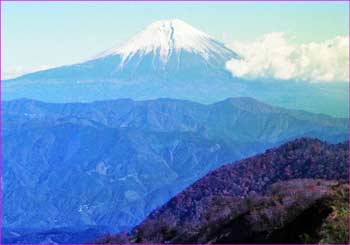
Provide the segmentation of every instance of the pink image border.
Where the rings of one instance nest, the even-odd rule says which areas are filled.
[[[203,2],[210,2],[214,3],[227,2],[254,2],[263,4],[265,2],[281,2],[279,3],[288,2],[326,2],[348,2],[348,21],[349,19],[348,28],[348,36],[350,33],[350,0],[248,0],[244,1],[240,0],[217,0],[219,1],[211,0],[153,0],[95,0],[0,0],[0,52],[1,56],[0,63],[0,111],[0,145],[1,149],[0,156],[0,182],[2,186],[3,171],[2,146],[2,113],[1,109],[2,95],[2,39],[2,26],[3,22],[2,15],[2,2],[73,2],[97,2],[136,2],[134,3],[143,2],[169,2],[167,3],[176,2],[183,2],[185,3],[194,2],[198,3]],[[2,187],[0,189],[0,244],[2,244],[2,208]],[[350,97],[347,103],[349,103],[348,120],[348,142],[350,139],[350,122],[349,118],[350,112]],[[350,216],[347,223],[349,240],[350,242]],[[348,86],[348,96],[350,93],[350,77],[349,75]],[[350,159],[348,163],[349,167],[348,175],[350,181]],[[348,144],[348,151],[350,154],[350,149]],[[350,48],[348,52],[350,58]],[[350,61],[348,69],[350,70]],[[75,245],[73,244],[65,244],[68,245]],[[350,192],[349,195],[350,198]]]

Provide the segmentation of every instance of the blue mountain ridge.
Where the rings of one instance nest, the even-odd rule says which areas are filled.
[[[268,148],[299,137],[314,137],[331,142],[341,142],[347,138],[347,119],[340,118],[271,106],[251,98],[242,97],[228,99],[208,105],[183,100],[163,99],[140,101],[125,99],[84,103],[48,103],[25,99],[2,102],[3,164],[3,227],[13,232],[29,229],[40,231],[47,231],[64,227],[106,227],[112,232],[131,228],[162,204],[213,169],[227,163],[260,153]],[[25,236],[25,241],[30,243],[30,236]],[[31,242],[37,241],[37,233]],[[58,237],[59,242],[66,241]]]

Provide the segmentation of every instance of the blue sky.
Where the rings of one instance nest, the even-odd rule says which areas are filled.
[[[2,68],[4,73],[28,71],[49,66],[54,66],[78,62],[90,58],[104,50],[118,45],[149,24],[156,20],[178,18],[224,42],[230,42],[234,40],[245,41],[252,40],[267,33],[276,32],[282,32],[292,37],[294,43],[299,43],[319,42],[339,36],[348,36],[349,23],[348,16],[348,2],[307,2],[284,3],[268,2],[261,3],[253,2],[244,3],[234,2],[209,2],[203,3],[169,2],[165,3],[153,2],[142,3],[114,2],[76,2],[72,3],[62,2],[2,2]]]

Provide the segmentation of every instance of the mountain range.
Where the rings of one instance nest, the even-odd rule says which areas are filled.
[[[47,102],[87,102],[125,98],[140,100],[163,98],[183,99],[208,104],[217,102],[230,97],[252,97],[273,105],[294,109],[299,109],[341,117],[348,117],[348,88],[346,83],[326,83],[291,81],[277,81],[269,79],[249,81],[233,76],[226,68],[226,62],[233,59],[245,59],[236,52],[205,33],[178,19],[154,22],[121,45],[106,51],[89,60],[76,64],[63,66],[28,74],[12,79],[2,81],[2,99],[9,100],[25,98],[39,100]]]
[[[138,223],[153,210],[168,201],[171,197],[214,169],[226,162],[237,160],[262,152],[266,149],[299,137],[316,137],[333,143],[344,141],[347,136],[347,120],[328,116],[270,106],[250,98],[231,98],[213,104],[207,105],[182,100],[162,99],[143,101],[136,101],[128,99],[87,103],[75,103],[55,104],[23,99],[2,103],[3,181],[3,227],[18,234],[29,228],[40,231],[63,227],[100,227],[115,232],[131,228]]]

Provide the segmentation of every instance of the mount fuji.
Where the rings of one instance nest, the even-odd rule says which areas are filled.
[[[175,20],[158,21],[148,26],[144,31],[140,32],[119,48],[110,50],[104,53],[101,58],[107,59],[114,56],[121,57],[117,69],[112,71],[112,78],[122,78],[126,80],[142,80],[146,79],[177,80],[192,79],[190,80],[206,79],[210,76],[218,76],[226,74],[223,69],[227,60],[234,58],[238,58],[238,55],[226,47],[221,43],[215,40],[205,33],[200,31],[180,20],[174,19]]]
[[[87,102],[125,98],[140,100],[167,98],[187,100],[207,104],[214,103],[232,97],[251,97],[272,105],[318,113],[325,113],[333,116],[348,117],[348,92],[347,83],[313,83],[293,81],[279,81],[263,80],[247,81],[233,76],[225,67],[227,60],[244,58],[207,34],[178,19],[154,22],[120,46],[106,51],[89,60],[76,64],[64,66],[27,74],[13,79],[2,81],[2,100],[9,100],[25,98],[50,102],[66,103],[71,102]]]
[[[225,68],[225,63],[231,59],[239,59],[238,55],[223,44],[201,31],[178,19],[154,22],[122,45],[104,52],[93,59],[82,63],[45,70],[24,75],[15,79],[4,81],[4,99],[15,99],[23,97],[48,101],[64,102],[77,101],[87,101],[107,99],[114,99],[120,97],[128,97],[138,99],[155,98],[182,93],[194,89],[200,85],[204,90],[209,83],[218,87],[218,82],[228,81],[233,78]]]

